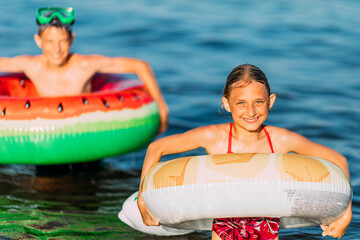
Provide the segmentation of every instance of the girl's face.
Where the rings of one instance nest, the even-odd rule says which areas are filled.
[[[235,124],[239,125],[248,131],[255,131],[261,129],[261,125],[263,124],[267,117],[268,113],[274,102],[276,97],[274,93],[269,96],[265,86],[258,82],[252,82],[245,86],[234,87],[231,91],[228,100],[223,96],[223,103],[226,110],[231,113]]]

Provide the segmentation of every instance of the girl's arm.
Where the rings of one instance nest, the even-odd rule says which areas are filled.
[[[311,156],[321,158],[329,161],[335,164],[341,168],[346,175],[350,182],[350,176],[348,163],[345,157],[336,151],[321,144],[315,143],[304,137],[296,133],[290,131],[285,135],[284,139],[289,147],[288,152],[294,152],[299,154]],[[335,238],[339,238],[344,235],[347,228],[351,221],[352,217],[352,206],[351,201],[343,217],[328,225],[320,225],[323,230],[322,236],[331,236]]]
[[[160,161],[161,157],[165,155],[178,153],[187,151],[195,149],[206,146],[206,142],[212,137],[209,138],[211,126],[206,127],[200,127],[186,132],[182,134],[178,134],[162,138],[150,144],[147,150],[143,165],[140,182],[139,193],[137,203],[141,214],[143,219],[144,224],[149,225],[159,225],[158,221],[151,213],[148,209],[141,195],[143,179],[150,168],[155,164]]]
[[[346,158],[336,151],[330,148],[318,143],[313,142],[301,135],[294,132],[288,131],[285,138],[282,140],[287,142],[288,150],[287,152],[294,152],[298,154],[306,155],[315,157],[327,160],[335,164],[340,167],[350,181],[350,176],[348,162]]]

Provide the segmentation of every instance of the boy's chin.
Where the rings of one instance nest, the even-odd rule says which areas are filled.
[[[51,61],[48,62],[53,66],[58,67],[60,67],[66,64],[66,60],[53,60]]]

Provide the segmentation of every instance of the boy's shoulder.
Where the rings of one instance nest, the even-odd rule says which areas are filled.
[[[42,55],[18,55],[20,56],[16,56],[12,58],[13,60],[18,61],[40,61],[40,60],[42,57]]]
[[[100,64],[101,66],[101,62],[104,58],[104,56],[100,55],[86,55],[75,53],[71,53],[70,56],[69,61],[71,65],[81,65],[78,67],[86,65],[90,66],[94,65],[96,66]]]
[[[34,69],[35,66],[39,65],[42,61],[42,55],[18,55],[20,56],[16,56],[10,59],[12,65],[16,66],[22,70],[23,71]]]
[[[96,61],[92,58],[92,55],[84,55],[76,53],[71,53],[69,58],[68,63],[72,68],[87,68],[95,64]]]

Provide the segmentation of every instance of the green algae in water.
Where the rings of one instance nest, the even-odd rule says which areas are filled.
[[[30,239],[51,240],[65,240],[70,239],[74,240],[89,239],[110,240],[115,239],[138,240],[163,240],[171,238],[171,240],[201,240],[210,239],[210,234],[198,233],[193,233],[188,235],[168,237],[153,236],[138,232],[128,226],[119,220],[116,214],[105,214],[89,212],[57,212],[34,210],[30,211],[13,212],[9,211],[4,212],[0,212],[0,240]]]
[[[130,232],[126,225],[119,220],[116,214],[106,214],[83,212],[63,213],[65,212],[54,212],[34,210],[35,211],[23,212],[0,212],[0,239],[128,239],[132,236],[138,236],[143,234],[135,232]]]

